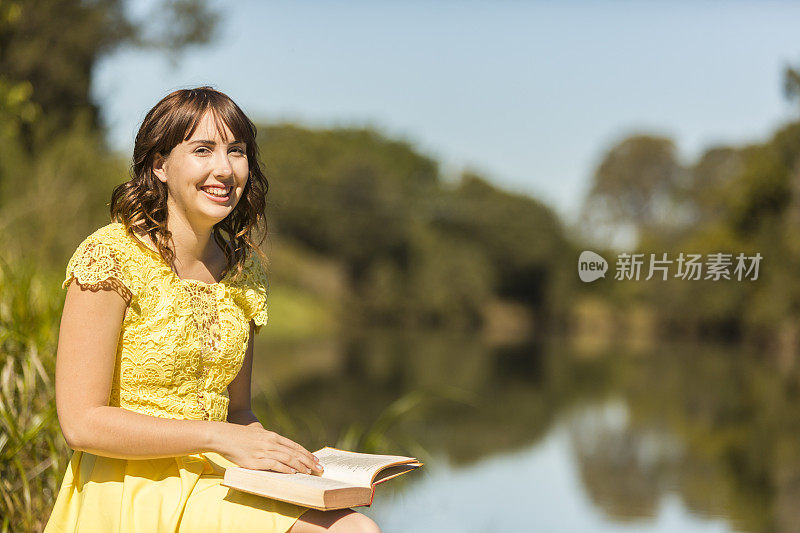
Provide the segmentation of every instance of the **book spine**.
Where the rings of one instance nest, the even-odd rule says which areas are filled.
[[[371,506],[374,498],[375,492],[375,485],[372,485],[371,490],[370,500],[367,506]]]

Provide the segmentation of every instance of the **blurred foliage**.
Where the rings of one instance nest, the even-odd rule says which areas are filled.
[[[657,311],[661,332],[666,335],[685,334],[695,337],[715,337],[733,341],[747,339],[762,347],[772,356],[790,361],[800,358],[800,284],[796,276],[800,262],[800,123],[794,121],[783,126],[764,142],[740,147],[712,146],[689,165],[677,161],[673,152],[674,143],[668,139],[637,134],[612,147],[595,174],[585,213],[587,220],[600,205],[612,209],[612,223],[633,225],[636,229],[638,242],[633,252],[644,253],[646,268],[653,253],[659,260],[665,252],[674,262],[681,252],[699,254],[724,253],[762,256],[757,280],[685,280],[675,277],[677,266],[673,263],[668,280],[617,282],[606,287],[582,287],[583,291],[603,294],[620,309],[629,301],[647,302]]]
[[[280,238],[293,240],[339,261],[345,268],[352,299],[350,316],[363,323],[403,325],[413,327],[467,327],[479,325],[486,302],[494,295],[519,300],[539,311],[542,318],[557,316],[573,279],[562,268],[568,261],[569,247],[560,224],[552,210],[532,198],[501,191],[473,173],[466,171],[455,185],[442,183],[436,162],[416,152],[408,143],[386,138],[372,130],[337,129],[312,131],[291,124],[262,127],[259,140],[270,182],[272,232]]]
[[[646,230],[652,226],[669,222],[675,215],[671,201],[681,186],[682,170],[677,160],[673,141],[663,137],[637,134],[623,139],[609,150],[594,173],[584,212],[595,217],[589,222],[611,224],[628,223],[641,230]]]
[[[28,156],[15,140],[0,144],[0,247],[7,252],[13,251],[36,260],[57,270],[84,237],[109,220],[107,207],[114,185],[125,179],[126,166],[124,160],[104,150],[102,137],[90,127],[90,121],[85,114],[71,128],[54,137],[38,151],[35,157]]]
[[[207,43],[214,38],[218,15],[209,9],[207,0],[160,0],[139,20],[134,20],[126,14],[123,0],[3,0],[0,4],[0,117],[5,131],[11,128],[6,119],[10,116],[18,119],[14,125],[22,147],[30,153],[49,142],[54,135],[71,128],[77,116],[86,115],[93,130],[100,128],[99,109],[90,92],[93,71],[99,59],[123,45],[169,51],[173,56],[190,45]]]
[[[574,270],[565,266],[574,264],[574,250],[565,235],[560,221],[552,209],[537,200],[524,195],[502,191],[491,185],[483,178],[467,171],[456,187],[441,194],[433,215],[434,226],[446,234],[450,234],[482,251],[493,270],[489,279],[500,296],[527,304],[531,307],[539,321],[554,325],[559,317],[568,310],[569,294],[575,281]]]

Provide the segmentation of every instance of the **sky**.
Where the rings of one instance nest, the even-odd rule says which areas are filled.
[[[173,89],[208,84],[230,95],[256,123],[291,121],[310,127],[373,126],[387,136],[412,142],[418,151],[439,161],[446,180],[466,169],[475,170],[503,189],[529,194],[552,206],[567,223],[574,221],[589,188],[593,171],[613,144],[636,132],[672,137],[684,162],[689,164],[710,146],[764,141],[782,124],[797,117],[800,104],[787,102],[782,93],[783,68],[800,62],[800,2],[668,1],[417,1],[223,1],[211,4],[222,14],[219,37],[209,45],[189,49],[174,65],[163,54],[123,48],[104,58],[94,73],[92,93],[100,104],[113,147],[130,155],[136,130],[147,111]],[[154,2],[142,0],[126,4],[132,16],[141,16]]]

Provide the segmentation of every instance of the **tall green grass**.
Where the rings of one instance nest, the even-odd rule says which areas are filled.
[[[21,260],[5,258],[0,261],[0,514],[2,531],[40,531],[46,523],[70,454],[59,428],[55,407],[54,372],[59,318],[63,300],[57,279],[39,272],[35,265]]]

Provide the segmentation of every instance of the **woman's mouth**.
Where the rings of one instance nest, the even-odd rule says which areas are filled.
[[[225,202],[229,199],[229,195],[232,187],[221,188],[219,187],[202,187],[201,189],[207,197],[213,201],[220,203]]]

